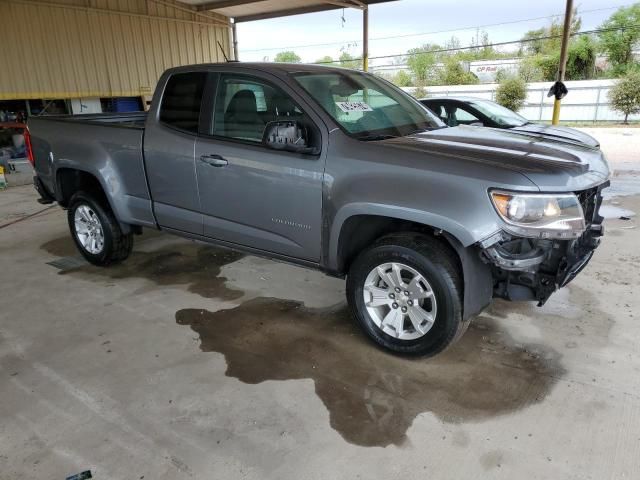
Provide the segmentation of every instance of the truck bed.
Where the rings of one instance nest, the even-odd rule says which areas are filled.
[[[155,226],[144,168],[143,145],[144,126],[146,112],[123,114],[99,114],[52,116],[35,116],[30,118],[28,122],[31,137],[37,176],[47,193],[55,198],[60,185],[60,176],[66,171],[81,171],[92,176],[101,183],[104,191],[110,194],[112,208],[120,221],[129,224]],[[118,179],[117,183],[111,179]]]
[[[129,128],[144,129],[147,114],[144,112],[134,112],[130,113],[105,113],[93,114],[71,115],[61,115],[41,116],[36,118],[44,120],[86,124],[96,124],[105,126],[124,127]]]

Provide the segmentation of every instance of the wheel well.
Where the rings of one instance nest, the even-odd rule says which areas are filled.
[[[394,233],[409,232],[419,233],[431,236],[451,250],[457,260],[459,270],[462,274],[462,268],[458,252],[449,241],[449,235],[441,230],[425,224],[376,215],[356,215],[347,219],[342,227],[338,243],[338,268],[340,272],[346,273],[351,263],[359,253],[383,236]]]
[[[74,194],[79,191],[84,191],[91,194],[104,205],[108,207],[109,205],[103,189],[97,178],[93,175],[87,172],[79,170],[63,168],[58,170],[56,175],[57,185],[57,199],[60,205],[64,207],[68,206],[69,201]]]

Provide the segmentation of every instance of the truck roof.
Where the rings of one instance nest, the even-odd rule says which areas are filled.
[[[175,73],[192,71],[196,67],[200,68],[209,66],[212,67],[237,66],[242,68],[253,69],[265,72],[292,73],[301,72],[310,72],[325,73],[333,71],[338,72],[342,71],[359,72],[356,70],[331,65],[309,64],[287,63],[263,62],[224,62],[220,63],[211,63],[187,65],[167,69],[167,72]]]

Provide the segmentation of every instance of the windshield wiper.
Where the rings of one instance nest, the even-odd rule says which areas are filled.
[[[404,136],[414,135],[420,133],[437,130],[444,128],[448,128],[449,127],[445,125],[443,126],[429,127],[418,129],[407,134]]]
[[[369,134],[365,135],[356,137],[358,140],[365,141],[375,141],[388,139],[392,138],[396,138],[398,137],[394,135],[384,134]]]

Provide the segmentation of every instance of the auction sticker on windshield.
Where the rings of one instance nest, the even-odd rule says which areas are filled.
[[[346,113],[353,112],[366,112],[373,111],[371,107],[365,102],[361,102],[355,101],[357,102],[336,102],[336,104],[342,111]]]

